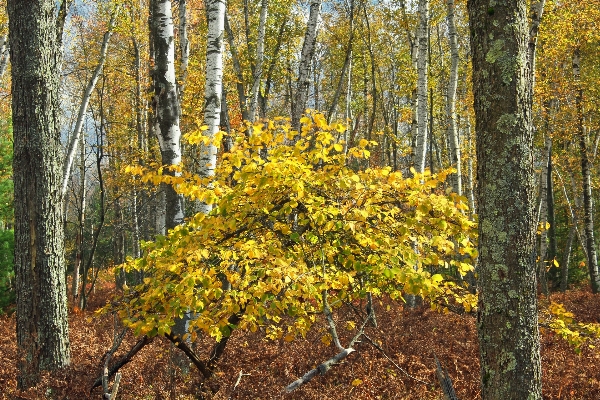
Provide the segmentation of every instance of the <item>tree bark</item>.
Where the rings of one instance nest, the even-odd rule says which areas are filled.
[[[480,353],[482,399],[531,400],[542,399],[541,380],[540,342],[538,329],[535,269],[535,183],[533,163],[533,143],[531,81],[531,64],[528,60],[528,19],[525,0],[498,0],[492,7],[487,0],[468,0],[473,68],[474,106],[476,116],[479,229],[478,285],[479,293],[477,319]]]
[[[234,70],[236,77],[236,87],[238,94],[238,98],[240,105],[242,120],[248,120],[248,112],[245,89],[244,80],[236,45],[235,44],[233,32],[230,26],[228,18],[226,13],[224,20],[224,28],[226,32]]]
[[[258,31],[256,57],[256,64],[253,75],[253,82],[251,90],[249,113],[249,121],[253,123],[256,117],[258,103],[260,84],[263,74],[264,48],[266,24],[269,4],[268,0],[261,0],[261,8]]]
[[[428,93],[428,50],[429,46],[428,39],[429,13],[429,0],[418,0],[418,12],[419,20],[417,32],[418,53],[417,58],[417,71],[418,75],[417,90],[417,130],[414,162],[414,168],[417,173],[424,173],[426,163],[427,147]]]
[[[330,122],[337,107],[339,100],[341,96],[343,85],[346,72],[349,68],[351,59],[353,43],[354,39],[354,0],[350,0],[349,21],[349,31],[348,44],[347,44],[344,62],[336,88],[333,99],[328,111],[327,116],[327,121]]]
[[[300,120],[305,110],[308,97],[310,82],[310,68],[314,54],[317,34],[317,26],[322,0],[312,0],[310,4],[310,11],[300,59],[295,99],[292,103],[293,105],[291,119],[292,130],[300,131]]]
[[[454,20],[454,0],[447,0],[447,19],[451,61],[450,74],[448,84],[447,95],[446,114],[448,127],[447,134],[450,143],[451,157],[451,164],[456,169],[456,173],[453,177],[452,181],[454,190],[457,194],[462,196],[462,176],[460,142],[457,126],[456,115],[456,96],[458,81],[458,69],[459,57],[457,36],[457,32]]]
[[[203,177],[214,177],[217,158],[217,148],[212,142],[220,127],[220,120],[223,72],[223,41],[225,10],[225,2],[220,0],[208,0],[206,4],[208,20],[207,54],[206,67],[205,103],[204,122],[209,128],[204,133],[211,139],[211,143],[205,145],[201,145],[200,154],[200,169],[199,174]],[[212,206],[204,203],[199,203],[197,212],[208,213],[212,210]]]
[[[577,132],[580,154],[581,170],[583,185],[584,224],[588,266],[591,288],[594,294],[600,292],[600,276],[598,268],[597,257],[594,235],[593,208],[593,203],[590,164],[588,157],[587,141],[584,124],[583,105],[583,90],[580,79],[580,50],[576,49],[573,56],[573,70],[576,82],[576,103],[578,122],[578,128]]]
[[[165,175],[178,176],[181,174],[170,168],[177,165],[181,162],[181,134],[179,126],[180,108],[175,71],[174,55],[175,51],[171,0],[155,0],[153,4],[152,23],[155,58],[155,67],[153,72],[156,108],[155,119],[155,130],[158,138],[161,154],[161,160]],[[183,196],[177,193],[173,185],[162,183],[161,190],[165,197],[165,230],[172,229],[183,222],[184,215]]]
[[[16,310],[17,350],[20,357],[17,361],[18,369],[17,384],[20,389],[26,389],[36,384],[42,370],[57,370],[70,364],[70,349],[68,331],[64,252],[64,238],[60,184],[63,157],[60,139],[59,105],[60,47],[57,33],[56,2],[49,0],[26,1],[9,0],[7,6],[9,21],[10,56],[12,61],[12,117],[14,137],[14,155],[13,164],[15,235],[14,262],[16,281]]]
[[[547,182],[548,184],[548,165],[547,158],[551,150],[551,138],[547,134],[546,141],[546,148],[544,154],[544,158],[546,161],[542,168],[540,183],[539,216],[538,216],[541,233],[540,236],[540,241],[538,267],[538,280],[541,292],[547,296],[549,295],[546,273],[547,269],[548,231],[546,226],[548,221],[547,195],[548,191]]]

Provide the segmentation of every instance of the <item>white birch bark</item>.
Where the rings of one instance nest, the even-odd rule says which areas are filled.
[[[97,83],[99,77],[103,69],[106,58],[108,47],[114,28],[119,8],[117,7],[113,13],[107,30],[104,35],[103,41],[101,47],[99,60],[93,73],[85,89],[80,105],[77,118],[73,132],[71,136],[63,168],[63,172],[61,188],[61,196],[64,198],[67,188],[75,156],[77,145],[79,141],[84,120],[92,93]]]
[[[222,88],[223,70],[223,47],[225,4],[225,0],[207,0],[206,4],[208,21],[207,49],[206,70],[205,103],[204,123],[209,127],[206,131],[206,135],[212,140],[220,128],[220,119]],[[200,161],[200,169],[199,174],[204,177],[213,177],[215,171],[217,156],[217,147],[212,143],[201,146]],[[211,205],[200,203],[197,211],[207,213],[212,209]]]
[[[179,0],[179,42],[181,62],[180,63],[180,80],[181,84],[179,93],[181,98],[184,91],[188,73],[190,46],[188,35],[187,10],[187,0]]]
[[[3,77],[8,65],[9,58],[9,50],[8,35],[4,34],[0,39],[0,79]]]
[[[548,160],[552,147],[552,138],[547,134],[545,143],[544,162],[541,173],[540,182],[539,216],[538,218],[541,231],[540,236],[540,241],[538,267],[538,278],[541,290],[546,295],[548,295],[548,287],[546,277],[547,256],[548,244],[548,233],[546,226],[548,219],[547,197],[548,189]]]
[[[291,122],[292,122],[292,128],[298,131],[300,130],[300,119],[305,110],[308,97],[310,82],[310,68],[314,54],[317,34],[318,20],[320,12],[322,0],[311,0],[309,16],[299,64],[299,69],[295,99],[293,106]]]
[[[79,223],[76,240],[77,254],[72,276],[72,296],[74,300],[74,304],[77,304],[77,297],[79,292],[80,276],[80,270],[83,263],[83,240],[85,219],[86,207],[86,184],[85,161],[85,135],[82,135],[80,142],[80,185],[79,198],[80,202],[79,219],[78,223]]]
[[[165,168],[164,175],[179,176],[179,173],[168,168],[177,165],[181,162],[181,134],[179,124],[179,115],[180,111],[174,60],[175,51],[174,40],[174,30],[172,14],[172,5],[170,0],[156,0],[154,4],[152,25],[155,56],[155,67],[153,72],[155,85],[155,95],[156,111],[154,124],[160,147],[162,164]],[[163,183],[160,188],[165,197],[165,229],[169,230],[182,223],[184,217],[183,196],[176,193],[175,187]]]
[[[458,68],[459,58],[457,36],[457,32],[454,20],[454,0],[447,0],[447,20],[449,36],[451,63],[449,80],[448,85],[446,110],[448,127],[447,134],[450,143],[451,157],[451,164],[457,170],[453,180],[454,191],[458,194],[462,196],[462,183],[461,158],[460,143],[456,118],[456,96],[458,80]]]
[[[335,112],[342,91],[345,75],[350,66],[352,53],[354,34],[354,0],[350,0],[349,25],[349,34],[345,57],[337,87],[331,104],[328,111],[327,116],[327,121],[330,122]]]
[[[469,208],[471,219],[475,216],[476,212],[475,205],[475,195],[474,174],[473,161],[474,155],[470,154],[467,160],[467,164],[468,172],[467,170],[468,182],[468,192]],[[472,141],[472,137],[471,124],[469,119],[467,115],[466,122],[466,133],[468,140],[469,153],[473,147]]]
[[[251,91],[249,113],[249,121],[254,122],[256,115],[260,85],[263,73],[264,53],[264,48],[266,24],[269,3],[268,0],[261,0],[261,10],[259,20],[259,24],[257,41],[256,60],[256,65],[254,70],[253,83]]]
[[[425,169],[427,150],[427,138],[428,134],[427,129],[428,101],[427,97],[428,79],[428,50],[429,46],[428,39],[429,7],[429,0],[419,0],[418,5],[418,9],[419,21],[417,33],[418,48],[417,65],[418,78],[417,87],[417,131],[415,156],[413,161],[416,172],[423,173]]]

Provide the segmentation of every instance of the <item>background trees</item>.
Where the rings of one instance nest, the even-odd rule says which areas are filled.
[[[456,204],[472,219],[481,205],[480,223],[488,226],[489,207],[501,207],[505,193],[492,206],[473,195],[479,183],[504,181],[507,188],[525,184],[527,205],[522,229],[528,233],[526,250],[539,259],[537,283],[542,287],[548,278],[550,290],[596,276],[597,209],[598,183],[597,154],[599,142],[597,26],[598,3],[532,2],[532,31],[539,31],[539,57],[532,111],[525,108],[503,114],[525,114],[524,129],[521,153],[533,152],[520,183],[509,182],[505,172],[489,179],[486,171],[503,158],[502,141],[481,131],[481,122],[474,131],[473,84],[515,82],[502,67],[503,48],[498,41],[481,50],[469,38],[467,4],[463,1],[400,1],[370,2],[365,0],[294,2],[275,0],[231,0],[221,23],[225,3],[196,1],[104,1],[69,3],[64,32],[64,59],[53,73],[60,77],[60,95],[51,101],[61,103],[51,118],[56,124],[51,149],[42,152],[73,171],[65,181],[61,223],[66,229],[66,266],[73,277],[72,290],[82,309],[100,271],[126,262],[127,257],[147,259],[140,245],[191,219],[197,211],[209,212],[229,189],[241,196],[234,173],[263,157],[272,157],[280,142],[260,139],[264,133],[295,137],[307,146],[298,152],[330,151],[332,156],[346,156],[346,174],[371,169],[412,176],[411,168],[424,173],[456,169],[435,191],[454,190]],[[9,105],[8,74],[2,75],[13,42],[3,39],[8,18],[0,16],[0,108]],[[15,224],[9,190],[13,176],[8,169],[0,168],[0,210],[3,229]],[[131,287],[149,277],[143,273],[117,271],[117,287]],[[241,147],[240,132],[255,138],[233,163],[230,151]],[[496,74],[469,59],[470,52],[486,51],[482,62],[500,68]],[[299,229],[298,208],[291,207],[289,216],[290,230]],[[6,121],[1,144],[11,146],[11,121]],[[531,300],[529,266],[519,254],[529,280],[520,287]],[[231,167],[214,182],[210,176],[225,162]],[[496,10],[488,10],[472,21],[497,19]],[[500,103],[515,96],[489,88]],[[319,141],[317,132],[326,132],[332,136],[327,145]],[[233,263],[221,271],[221,279],[239,267]],[[329,164],[322,158],[314,163],[315,171]],[[165,189],[169,192],[168,208],[160,198]],[[296,134],[279,118],[289,117]],[[2,282],[13,281],[9,267]],[[324,111],[303,116],[306,108]],[[495,225],[486,231],[498,233],[503,230]],[[413,240],[426,243],[428,233]],[[15,150],[22,145],[15,132]],[[480,114],[486,103],[477,99]],[[471,82],[471,70],[480,77]],[[472,171],[480,169],[478,183]],[[528,39],[528,52],[536,43]],[[476,144],[482,157],[474,157]],[[189,139],[180,146],[180,135]],[[219,19],[212,15],[218,5]],[[539,236],[528,230],[536,226]]]

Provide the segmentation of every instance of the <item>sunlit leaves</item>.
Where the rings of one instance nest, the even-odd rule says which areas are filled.
[[[209,215],[198,214],[164,238],[144,245],[144,258],[130,261],[123,268],[143,270],[147,277],[143,284],[129,291],[118,307],[125,322],[138,332],[152,335],[167,332],[174,319],[189,309],[195,314],[192,330],[201,330],[219,340],[236,328],[255,330],[265,325],[267,337],[291,340],[306,333],[322,309],[323,292],[333,307],[362,298],[368,293],[401,298],[406,293],[417,294],[441,304],[457,302],[474,306],[474,301],[454,280],[472,269],[471,257],[476,257],[474,224],[462,212],[465,200],[439,189],[449,172],[406,178],[388,168],[372,168],[356,171],[346,165],[354,157],[366,157],[366,147],[372,144],[364,139],[346,156],[340,154],[334,140],[337,125],[328,126],[321,114],[306,117],[302,138],[292,144],[283,144],[290,134],[288,121],[282,120],[248,126],[253,135],[231,134],[235,144],[231,152],[224,154],[211,183],[184,173],[178,189],[187,196],[213,202],[215,207]],[[238,326],[231,326],[227,319],[234,314],[241,316]],[[165,176],[146,171],[143,178],[152,181],[154,176]],[[136,166],[130,172],[141,173]]]

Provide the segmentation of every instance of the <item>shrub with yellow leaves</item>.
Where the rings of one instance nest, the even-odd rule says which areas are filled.
[[[367,158],[374,143],[362,140],[345,154],[338,140],[343,129],[339,124],[328,125],[320,113],[303,118],[304,127],[299,135],[291,130],[288,120],[278,119],[246,126],[245,131],[230,133],[235,146],[222,156],[214,178],[209,181],[184,172],[176,178],[134,167],[129,169],[147,181],[158,182],[169,178],[186,197],[214,205],[212,213],[195,215],[165,236],[144,245],[144,257],[126,262],[124,270],[143,270],[146,277],[141,285],[127,291],[121,299],[108,308],[116,309],[123,322],[137,333],[151,336],[169,333],[175,320],[189,310],[194,314],[190,334],[202,331],[219,341],[236,329],[256,330],[265,324],[267,337],[289,340],[305,335],[324,308],[324,295],[332,308],[370,295],[401,299],[404,294],[416,294],[438,305],[460,304],[469,310],[475,306],[475,297],[462,286],[461,276],[472,270],[475,249],[476,225],[466,217],[466,199],[445,191],[442,186],[450,171],[405,177],[389,168],[352,169],[350,161]],[[189,143],[205,143],[200,130],[186,136]],[[237,324],[230,323],[235,314]]]

